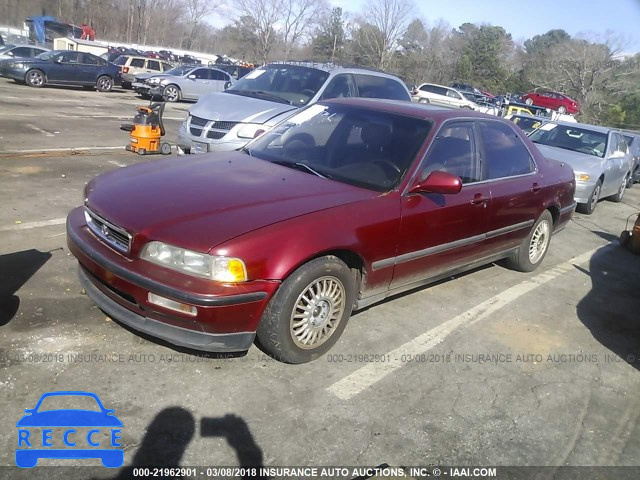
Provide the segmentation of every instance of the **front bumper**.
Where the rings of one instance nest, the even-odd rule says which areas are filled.
[[[149,95],[149,86],[145,83],[139,82],[135,82],[135,80],[132,84],[132,87],[135,92],[139,94]]]
[[[0,71],[0,77],[2,77],[20,81],[24,81],[26,73],[26,70],[22,68],[3,67]]]
[[[134,329],[174,344],[199,350],[214,352],[246,351],[252,344],[260,318],[269,300],[279,286],[279,281],[254,281],[235,285],[223,284],[168,271],[143,260],[127,258],[113,250],[95,236],[86,225],[82,206],[73,210],[67,218],[67,241],[70,252],[77,258],[80,265],[80,280],[88,295],[99,307],[116,320]],[[181,303],[196,306],[197,312],[195,316],[166,309],[148,301],[149,292]]]
[[[576,188],[574,198],[577,203],[589,203],[591,195],[595,187],[595,183],[593,184],[590,183],[576,182]]]

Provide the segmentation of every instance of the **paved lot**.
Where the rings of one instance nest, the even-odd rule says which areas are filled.
[[[76,263],[67,250],[63,220],[69,210],[80,203],[83,184],[97,174],[145,160],[122,150],[85,150],[75,155],[63,149],[83,147],[119,147],[128,139],[117,127],[132,116],[135,104],[144,103],[129,92],[101,93],[59,88],[31,89],[0,79],[0,411],[0,466],[0,477],[29,476],[30,472],[9,470],[17,443],[16,421],[48,390],[80,390],[96,392],[124,423],[125,465],[429,465],[639,465],[640,453],[640,258],[621,249],[616,242],[627,217],[640,209],[640,185],[629,191],[622,205],[603,200],[592,217],[577,215],[565,231],[555,237],[541,269],[531,274],[516,273],[496,264],[374,306],[354,316],[337,346],[324,358],[303,366],[282,365],[252,348],[246,356],[227,359],[202,357],[144,338],[111,321],[84,296],[76,277]],[[166,109],[168,137],[171,141],[190,104],[177,104]],[[86,472],[54,470],[46,477],[87,477]],[[91,475],[114,478],[118,473],[97,468]],[[554,469],[539,472],[538,478],[554,478]],[[41,460],[41,465],[69,465],[59,461]]]

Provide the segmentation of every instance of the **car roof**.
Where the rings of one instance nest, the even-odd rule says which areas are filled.
[[[328,62],[300,61],[277,61],[273,62],[270,62],[263,67],[276,66],[296,66],[316,69],[330,73],[369,73],[374,75],[384,76],[400,80],[398,76],[379,70],[361,66]]]
[[[496,120],[512,123],[498,117],[466,109],[441,107],[432,105],[426,105],[407,101],[367,98],[335,98],[337,99],[323,100],[317,103],[324,104],[333,104],[348,105],[388,113],[410,116],[419,119],[425,119],[443,121],[452,118],[472,118]]]
[[[595,132],[607,134],[611,131],[617,131],[617,129],[613,128],[582,123],[573,122],[557,121],[550,120],[546,123],[551,123],[563,126],[575,128],[580,128],[586,130],[590,130]]]

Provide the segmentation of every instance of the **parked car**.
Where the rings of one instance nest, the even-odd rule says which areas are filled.
[[[174,102],[182,100],[196,100],[202,95],[213,92],[219,92],[233,84],[233,78],[227,73],[218,69],[191,65],[177,67],[160,75],[155,74],[137,75],[132,85],[135,91],[145,96],[156,97],[162,97],[169,102]]]
[[[534,92],[528,93],[522,96],[522,100],[528,105],[534,105],[555,110],[562,114],[568,113],[571,114],[576,114],[581,111],[577,102],[568,96],[557,92],[543,91],[541,92]]]
[[[88,53],[64,50],[54,50],[41,54],[35,58],[0,61],[0,75],[28,85],[32,87],[41,87],[45,85],[59,85],[82,86],[86,88],[95,88],[102,92],[110,91],[114,84],[120,84],[120,72],[118,67],[95,55]]]
[[[396,294],[505,257],[516,270],[533,271],[543,262],[552,234],[565,227],[573,214],[575,180],[570,166],[545,159],[525,135],[507,120],[473,112],[421,106],[406,102],[351,98],[321,101],[291,116],[239,151],[144,163],[106,173],[89,182],[84,192],[85,204],[71,211],[67,219],[68,247],[80,263],[80,280],[89,297],[112,318],[132,328],[175,344],[206,351],[247,351],[257,334],[261,347],[282,361],[299,364],[318,358],[337,342],[353,309],[360,309]]]
[[[143,73],[157,74],[166,72],[172,69],[172,66],[167,62],[151,58],[137,56],[121,55],[113,63],[120,67],[122,82],[122,88],[131,89],[136,76]]]
[[[36,56],[42,53],[49,51],[48,48],[32,46],[33,45],[10,45],[4,47],[0,49],[0,60],[10,59],[25,58],[31,58]]]
[[[504,118],[511,121],[515,124],[526,134],[530,133],[541,126],[541,125],[547,121],[547,119],[543,117],[536,116],[524,114],[507,114]]]
[[[422,83],[418,88],[416,92],[412,97],[412,101],[427,104],[432,104],[441,106],[474,109],[476,106],[475,102],[468,99],[460,92],[452,88],[440,85],[426,83]]]
[[[577,123],[559,122],[548,121],[528,136],[546,157],[569,164],[575,172],[576,184],[575,199],[578,203],[577,210],[582,213],[591,214],[595,209],[599,200],[608,196],[614,202],[622,201],[628,181],[632,173],[632,158],[629,153],[627,144],[621,133],[609,128]]]
[[[238,80],[243,77],[247,74],[254,70],[254,68],[252,68],[240,65],[236,65],[214,64],[215,68],[217,68],[226,72],[234,78],[232,79]]]
[[[628,131],[623,131],[622,134],[626,141],[629,148],[629,151],[633,161],[632,174],[627,185],[627,188],[631,187],[636,182],[640,182],[640,133]]]
[[[449,87],[454,89],[462,93],[463,92],[468,92],[479,95],[483,95],[482,91],[479,89],[470,84],[458,82],[454,82],[449,85]]]
[[[190,110],[187,118],[180,128],[178,138],[179,151],[190,153],[202,153],[208,151],[225,151],[238,149],[260,134],[266,131],[301,107],[312,104],[322,99],[357,97],[380,98],[403,101],[410,101],[410,96],[406,87],[398,77],[374,70],[346,67],[334,64],[323,64],[310,62],[305,64],[272,63],[252,71],[222,93],[204,96]]]

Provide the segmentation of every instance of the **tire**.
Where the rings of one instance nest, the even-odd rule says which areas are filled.
[[[171,153],[171,145],[168,143],[165,142],[161,144],[160,150],[161,154],[166,155],[172,154]]]
[[[177,85],[171,84],[166,86],[163,90],[163,94],[162,95],[166,101],[171,102],[178,102],[181,98],[181,90]]]
[[[620,233],[619,242],[621,246],[626,247],[629,243],[631,239],[631,233],[626,230]]]
[[[137,154],[140,155],[146,155],[146,149],[144,148],[140,148],[137,150]]]
[[[345,328],[354,304],[356,289],[354,275],[346,264],[334,256],[325,256],[310,261],[297,269],[285,280],[267,306],[262,316],[257,332],[257,338],[260,345],[264,350],[275,358],[286,363],[301,364],[316,359],[328,351],[338,340]]]
[[[616,194],[608,198],[613,202],[618,203],[622,201],[629,181],[630,175],[626,175],[623,179]]]
[[[525,101],[526,104],[529,105],[533,105],[533,100],[531,98],[527,98]]]
[[[110,77],[106,75],[102,75],[97,79],[96,84],[96,89],[100,92],[110,92],[113,86],[113,81]]]
[[[566,107],[562,105],[558,108],[558,113],[563,114],[565,114],[567,111]]]
[[[25,83],[30,86],[36,88],[40,88],[46,83],[46,79],[44,74],[41,70],[33,69],[28,71],[25,75]]]
[[[553,219],[551,213],[546,209],[540,216],[534,224],[529,234],[523,241],[514,254],[506,260],[509,267],[515,270],[523,272],[530,272],[535,270],[542,262],[548,250],[553,230]]]
[[[602,181],[598,180],[591,194],[587,203],[578,203],[576,210],[580,213],[591,215],[595,209],[600,198],[601,189],[602,185]]]

